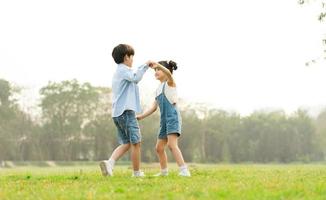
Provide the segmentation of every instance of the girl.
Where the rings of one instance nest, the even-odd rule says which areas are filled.
[[[185,163],[181,152],[178,146],[178,138],[181,134],[181,117],[179,111],[177,107],[177,99],[176,84],[174,80],[172,75],[173,71],[177,69],[177,64],[173,61],[162,61],[153,64],[153,68],[155,71],[155,78],[161,82],[156,91],[156,97],[154,102],[152,106],[147,111],[142,114],[137,116],[137,120],[142,120],[157,110],[158,106],[160,110],[160,128],[157,142],[156,147],[156,151],[160,162],[161,172],[155,176],[168,176],[167,160],[167,156],[165,150],[166,144],[171,151],[180,169],[179,176],[191,176],[186,164]]]

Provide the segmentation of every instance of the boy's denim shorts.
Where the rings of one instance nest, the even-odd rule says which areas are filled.
[[[113,120],[117,128],[118,134],[118,139],[120,144],[126,144],[130,143],[135,144],[141,142],[141,135],[138,122],[136,118],[135,112],[132,110],[127,110],[123,112],[123,114],[117,117],[113,117]]]

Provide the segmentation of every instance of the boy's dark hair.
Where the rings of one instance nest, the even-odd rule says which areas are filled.
[[[158,63],[167,68],[171,73],[172,75],[174,70],[177,70],[178,67],[176,62],[175,62],[171,60],[169,61],[159,61]]]
[[[114,48],[112,52],[112,56],[115,62],[115,63],[119,64],[124,62],[124,59],[125,55],[130,56],[135,54],[134,50],[130,45],[124,44],[120,44]]]

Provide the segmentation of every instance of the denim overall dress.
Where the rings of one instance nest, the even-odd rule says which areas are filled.
[[[181,124],[182,126],[181,116],[176,104],[171,104],[165,94],[165,88],[167,83],[165,82],[164,81],[162,92],[156,98],[160,111],[160,128],[158,136],[159,139],[166,139],[168,134],[177,134],[179,137],[181,134]]]

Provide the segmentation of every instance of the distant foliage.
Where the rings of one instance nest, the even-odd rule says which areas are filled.
[[[88,83],[80,83],[76,80],[65,81],[58,83],[51,82],[40,90],[41,99],[40,106],[43,114],[39,122],[31,120],[30,113],[23,113],[11,97],[15,94],[13,88],[8,81],[0,80],[0,160],[62,160],[66,161],[79,160],[96,160],[107,159],[113,149],[117,146],[116,129],[111,118],[111,89],[95,87]],[[317,118],[311,118],[305,110],[299,110],[288,116],[283,111],[265,112],[255,112],[248,116],[241,116],[237,113],[214,109],[208,109],[202,105],[198,107],[193,106],[182,106],[183,132],[179,142],[187,162],[228,162],[232,163],[251,162],[267,163],[272,162],[279,162],[283,163],[298,162],[324,161],[326,153],[326,110],[320,113]],[[154,149],[159,127],[159,117],[158,112],[140,122],[143,139],[142,148],[142,161],[147,162],[157,162],[156,154]],[[129,156],[125,156],[123,160],[129,160]]]

